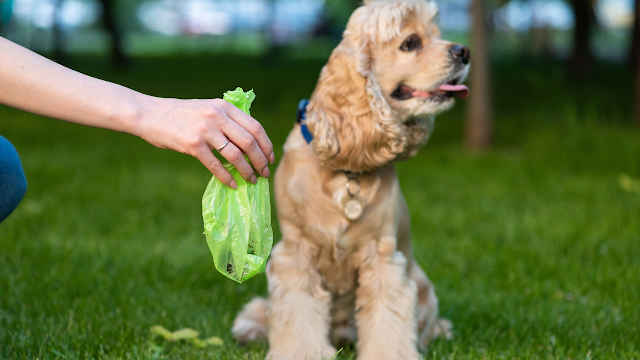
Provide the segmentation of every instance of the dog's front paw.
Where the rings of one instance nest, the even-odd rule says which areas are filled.
[[[302,360],[300,359],[309,360],[330,360],[337,352],[337,350],[331,346],[314,351],[308,347],[297,347],[294,349],[271,349],[267,355],[265,360]]]

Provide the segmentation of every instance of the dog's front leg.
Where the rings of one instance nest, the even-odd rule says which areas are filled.
[[[355,316],[359,339],[357,344],[358,354],[358,360],[413,360],[420,359],[416,346],[417,336],[417,327],[415,317],[415,311],[417,295],[416,285],[406,274],[406,260],[402,253],[395,250],[395,237],[382,238],[379,243],[372,242],[360,250],[359,286],[356,295],[356,312]]]
[[[318,360],[331,358],[336,352],[335,348],[329,343],[329,316],[331,296],[321,285],[321,279],[312,262],[314,250],[313,246],[305,240],[290,241],[285,238],[274,248],[267,270],[270,298],[270,307],[268,319],[269,327],[268,333],[270,349],[266,359],[275,360]]]

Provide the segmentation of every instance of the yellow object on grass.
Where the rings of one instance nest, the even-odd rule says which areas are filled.
[[[189,342],[198,347],[219,346],[224,345],[224,341],[218,337],[211,337],[203,340],[199,339],[199,333],[195,330],[190,328],[186,328],[182,329],[172,332],[165,328],[159,325],[155,325],[150,330],[154,337],[159,336],[170,342],[175,342],[183,340]]]

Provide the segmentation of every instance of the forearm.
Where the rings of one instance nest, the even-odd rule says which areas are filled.
[[[244,158],[245,153],[259,173],[267,178],[270,174],[267,164],[275,161],[272,144],[259,122],[224,100],[183,100],[158,98],[139,93],[125,87],[90,77],[64,67],[7,40],[0,37],[0,103],[26,111],[74,123],[124,132],[138,136],[158,147],[181,152],[197,157],[214,175],[224,183],[234,188],[238,185],[210,150],[215,149],[235,166],[245,179],[255,184],[257,180],[254,170]]]
[[[64,67],[28,50],[0,37],[0,103],[26,111],[65,121],[139,135],[140,131],[138,121],[148,104],[153,98],[139,93],[125,87],[90,77]]]

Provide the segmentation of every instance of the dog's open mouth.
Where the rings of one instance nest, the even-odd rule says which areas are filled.
[[[455,79],[439,86],[439,87],[433,90],[424,91],[413,88],[405,84],[400,84],[391,95],[394,99],[401,100],[405,100],[413,98],[421,98],[426,99],[430,98],[436,100],[442,100],[450,98],[454,96],[463,99],[467,97],[469,93],[469,90],[467,86],[462,84],[457,84],[458,79]]]

